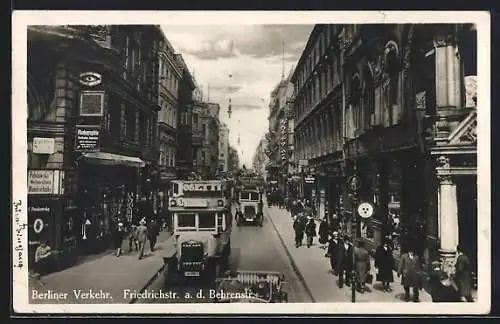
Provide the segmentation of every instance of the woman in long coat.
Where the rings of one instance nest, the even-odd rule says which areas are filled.
[[[376,280],[382,282],[384,292],[392,291],[390,285],[394,280],[393,271],[394,265],[394,261],[393,252],[389,240],[386,238],[380,246],[376,248],[375,259],[375,266],[378,270]]]
[[[321,222],[319,226],[318,232],[319,238],[319,243],[322,244],[327,244],[328,242],[328,238],[329,230],[327,221],[326,216]]]
[[[364,293],[366,286],[366,280],[370,270],[370,256],[368,251],[365,247],[364,241],[359,241],[358,245],[359,246],[355,248],[354,253],[355,268],[357,280],[358,290],[362,293]]]

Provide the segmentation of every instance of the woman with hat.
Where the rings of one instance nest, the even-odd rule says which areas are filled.
[[[139,246],[139,260],[143,258],[145,245],[148,238],[148,230],[146,226],[147,221],[143,217],[140,221],[136,231],[137,231],[137,238]]]
[[[395,263],[394,261],[393,252],[391,245],[390,239],[387,237],[385,237],[381,245],[377,247],[375,255],[375,266],[377,270],[376,280],[381,282],[383,287],[383,292],[389,292],[393,290],[390,285],[394,280],[393,271]]]
[[[359,292],[364,293],[366,289],[366,285],[367,279],[369,275],[370,269],[370,255],[367,249],[366,249],[364,241],[360,240],[358,242],[358,246],[354,248],[354,256],[355,266],[357,281],[357,288]]]

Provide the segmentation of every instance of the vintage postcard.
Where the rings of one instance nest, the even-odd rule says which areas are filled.
[[[488,314],[491,291],[490,226],[490,78],[490,18],[488,12],[258,12],[180,12],[134,12],[18,11],[13,13],[13,95],[12,232],[13,307],[16,313],[233,314]]]

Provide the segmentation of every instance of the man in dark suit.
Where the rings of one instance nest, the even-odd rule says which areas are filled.
[[[410,287],[413,291],[413,302],[419,302],[419,290],[422,289],[422,273],[421,264],[418,256],[415,252],[415,250],[413,247],[408,249],[408,252],[403,254],[399,263],[398,276],[401,276],[402,278],[401,284],[403,285],[405,292],[405,301],[410,301]]]
[[[329,243],[327,256],[329,257],[332,270],[332,271],[336,276],[338,273],[338,250],[341,243],[338,237],[338,232],[334,231],[330,240]]]
[[[350,277],[353,267],[353,248],[352,244],[348,235],[344,235],[343,242],[339,244],[338,251],[338,273],[339,279],[338,284],[339,288],[342,288],[345,280],[346,285],[350,287]]]

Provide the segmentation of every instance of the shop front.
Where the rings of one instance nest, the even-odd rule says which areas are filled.
[[[168,203],[169,191],[171,187],[171,181],[177,178],[175,168],[167,167],[160,170],[159,175],[158,197],[157,210],[157,214],[165,226],[171,227],[172,223],[172,219],[170,214],[168,211]]]
[[[64,192],[64,170],[60,170],[39,169],[37,170],[28,170],[28,236],[29,256],[30,269],[34,259],[34,255],[37,248],[41,242],[46,241],[52,249],[61,252],[62,255],[69,260],[75,255],[76,240],[73,232],[70,200],[65,197]]]
[[[139,197],[142,181],[141,170],[146,164],[141,158],[103,152],[88,152],[82,154],[78,161],[78,176],[79,180],[78,205],[81,215],[77,225],[81,229],[78,238],[83,253],[95,253],[109,247],[115,223],[119,217],[133,224],[138,224],[139,220],[134,208]]]

